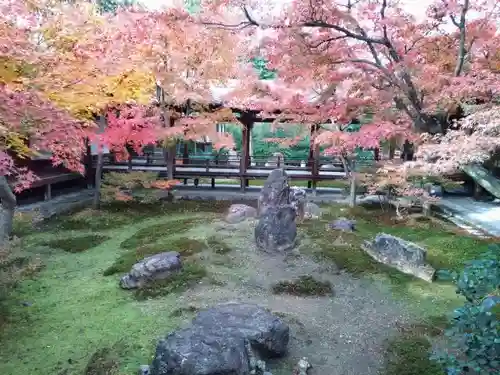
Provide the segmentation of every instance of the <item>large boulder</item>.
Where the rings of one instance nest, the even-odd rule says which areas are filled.
[[[296,217],[296,212],[294,208],[289,205],[287,206],[268,207],[261,216],[255,230],[255,240],[258,249],[268,253],[285,253],[291,250],[295,247],[297,234]]]
[[[394,236],[380,232],[373,241],[365,241],[363,248],[372,258],[379,262],[395,268],[404,273],[409,274],[429,282],[433,281],[435,274],[435,269],[426,263],[426,250],[418,245]]]
[[[258,212],[260,216],[268,207],[273,207],[285,205],[290,205],[290,193],[289,178],[284,169],[274,169],[269,175],[265,182],[260,194],[258,201]]]
[[[182,266],[179,253],[174,251],[161,253],[148,257],[133,265],[131,271],[120,279],[120,286],[124,289],[132,289],[141,287],[153,281],[166,279],[172,276],[181,270]]]
[[[262,308],[255,305],[234,303],[229,303],[202,311],[193,320],[191,326],[172,333],[158,343],[155,356],[150,369],[150,375],[250,375],[257,365],[257,358],[266,359],[272,357],[279,357],[286,354],[289,337],[289,327],[280,319]]]
[[[257,215],[257,210],[253,207],[243,204],[232,204],[229,208],[225,218],[226,222],[231,224],[235,224],[243,221],[250,218],[255,218]]]

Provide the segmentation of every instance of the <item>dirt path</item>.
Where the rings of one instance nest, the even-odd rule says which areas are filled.
[[[356,279],[343,272],[338,272],[334,266],[327,266],[319,263],[306,254],[304,248],[313,245],[304,238],[299,249],[300,254],[286,259],[265,254],[256,249],[253,239],[254,222],[229,225],[219,221],[208,225],[191,229],[191,235],[195,237],[205,237],[216,235],[226,241],[233,250],[226,255],[208,254],[202,255],[215,279],[220,282],[215,285],[202,285],[183,294],[179,301],[179,307],[193,306],[199,308],[211,306],[219,302],[236,301],[255,303],[268,308],[288,321],[292,330],[289,359],[285,363],[275,364],[272,370],[274,375],[290,375],[293,365],[302,357],[307,357],[314,367],[311,374],[318,375],[375,375],[382,365],[385,340],[395,333],[395,326],[410,321],[410,316],[402,303],[392,299],[390,291],[368,279]],[[273,295],[269,290],[276,281],[293,279],[302,275],[311,275],[320,280],[331,281],[336,294],[332,297],[309,297],[305,298],[285,295]]]

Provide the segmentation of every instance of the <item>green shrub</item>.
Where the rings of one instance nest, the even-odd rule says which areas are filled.
[[[463,306],[454,310],[450,324],[450,328],[445,331],[445,335],[449,338],[452,346],[451,350],[433,353],[432,358],[446,366],[449,375],[456,375],[467,373],[482,375],[498,374],[500,366],[500,326],[499,322],[500,308],[500,268],[499,245],[491,246],[490,251],[481,259],[473,261],[467,263],[463,271],[459,274],[455,272],[441,271],[438,276],[444,280],[453,280],[457,286],[457,293],[465,297],[466,301]]]

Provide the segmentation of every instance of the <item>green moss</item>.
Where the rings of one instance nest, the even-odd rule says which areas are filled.
[[[222,254],[220,255],[226,254],[232,251],[232,250],[225,242],[220,240],[217,237],[213,236],[207,239],[207,243],[211,250],[215,252],[217,254]]]
[[[164,224],[158,224],[139,230],[131,237],[121,243],[121,247],[127,249],[131,249],[135,248],[156,242],[159,238],[174,235],[185,232],[190,229],[190,228],[194,223],[199,222],[199,220],[189,219],[182,219],[184,220],[175,221]]]
[[[198,253],[202,251],[207,247],[205,243],[199,240],[182,237],[174,240],[168,243],[168,247],[171,251],[175,251],[179,252],[183,256],[189,256]]]
[[[290,281],[281,281],[272,286],[272,290],[274,294],[287,294],[299,296],[321,296],[332,295],[333,291],[331,283],[327,281],[323,282],[318,280],[311,276],[300,276],[298,279]]]
[[[408,332],[390,341],[387,351],[386,356],[385,370],[382,374],[389,375],[445,375],[444,370],[436,363],[429,359],[431,347],[431,344],[426,337],[414,332]]]
[[[207,276],[207,271],[202,265],[192,262],[183,264],[182,270],[166,280],[159,280],[148,284],[143,287],[136,290],[134,294],[137,300],[142,300],[150,298],[155,298],[168,295],[168,294],[181,292],[197,283]]]
[[[86,367],[84,375],[114,375],[118,374],[119,370],[119,362],[118,358],[114,352],[112,348],[101,348],[94,352],[89,361]]]
[[[73,237],[62,239],[58,239],[42,243],[44,245],[53,248],[63,250],[67,252],[76,253],[83,252],[90,249],[95,247],[108,240],[109,237],[101,235],[95,234],[91,235],[77,237]]]

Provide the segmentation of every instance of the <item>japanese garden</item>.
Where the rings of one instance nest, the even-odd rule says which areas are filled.
[[[0,373],[8,375],[499,375],[500,371],[500,4],[494,0],[424,0],[417,5],[407,0],[203,0],[181,1],[97,0],[0,0]]]

